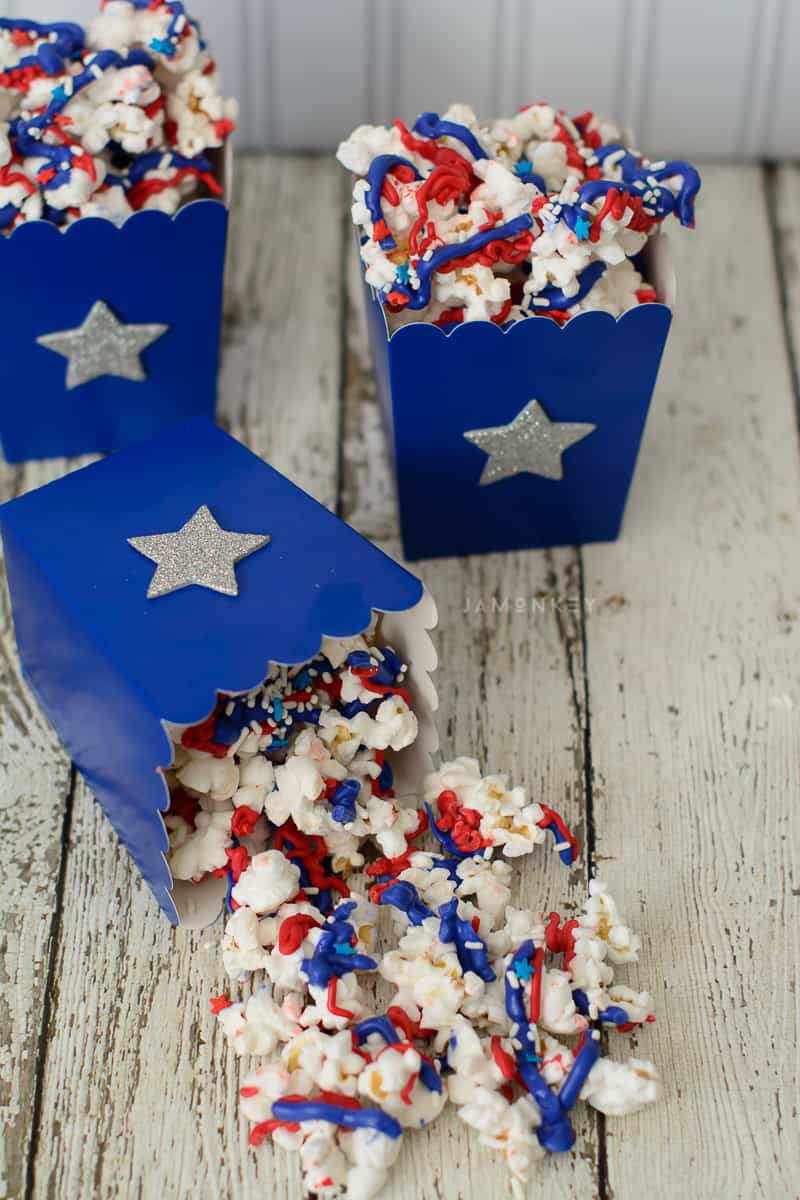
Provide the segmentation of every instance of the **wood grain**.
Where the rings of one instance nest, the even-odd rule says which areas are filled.
[[[234,199],[225,306],[225,347],[219,383],[219,423],[329,508],[336,504],[338,470],[342,216],[347,175],[331,159],[274,157],[242,157],[235,166]]]
[[[608,1121],[608,1185],[616,1198],[637,1195],[644,1177],[653,1198],[690,1194],[698,1200],[726,1197],[796,1197],[800,1152],[796,1134],[798,999],[795,983],[800,941],[800,831],[796,790],[800,769],[800,582],[797,432],[760,170],[706,169],[696,235],[673,238],[679,284],[678,311],[621,540],[615,545],[584,550],[587,594],[597,598],[587,627],[594,813],[601,870],[646,940],[639,976],[656,997],[658,1022],[637,1048],[661,1066],[664,1103],[625,1122]]]
[[[220,925],[200,933],[176,931],[165,921],[85,787],[78,786],[64,885],[64,902],[42,1087],[42,1111],[32,1195],[39,1197],[253,1196],[265,1190],[279,1197],[301,1195],[297,1163],[265,1146],[257,1155],[247,1146],[247,1128],[238,1115],[237,1077],[207,1002],[226,987],[219,956]],[[229,269],[220,410],[231,430],[324,502],[336,503],[339,393],[341,197],[339,173],[325,161],[276,159],[239,162]],[[263,237],[267,213],[276,214],[270,238]],[[315,286],[310,290],[300,285],[313,269]]]
[[[28,1155],[34,1131],[42,1023],[46,1008],[53,939],[57,927],[59,885],[63,864],[63,829],[71,787],[71,766],[55,735],[21,677],[16,652],[8,595],[4,580],[0,589],[0,810],[3,835],[0,839],[0,912],[0,1029],[3,1033],[0,1048],[0,1199],[20,1196],[24,1190]],[[52,461],[14,466],[0,463],[0,501],[6,501],[55,478],[88,460]]]
[[[416,564],[440,606],[440,729],[444,754],[473,753],[491,770],[505,770],[572,823],[645,942],[637,980],[655,992],[659,1021],[631,1044],[660,1067],[666,1092],[662,1105],[624,1123],[583,1117],[576,1154],[544,1162],[530,1191],[546,1196],[633,1200],[645,1182],[651,1198],[794,1197],[800,1164],[795,1131],[800,831],[797,817],[800,583],[797,436],[791,379],[761,171],[706,170],[698,233],[674,238],[680,287],[678,309],[622,537],[616,545]],[[6,610],[0,617],[0,784],[4,970],[0,983],[3,1048],[0,1071],[5,1135],[0,1197],[23,1197],[30,1142],[36,1146],[31,1196],[56,1197],[301,1197],[295,1160],[267,1146],[252,1151],[237,1110],[238,1063],[231,1062],[206,1002],[226,986],[219,965],[219,925],[201,933],[174,931],[164,920],[89,794],[78,786],[61,853],[69,786],[68,764],[18,676]],[[338,211],[345,190],[331,165],[311,159],[241,161],[233,227],[221,387],[221,412],[231,430],[368,534],[398,553],[396,517],[366,353],[356,275]],[[473,1200],[504,1193],[503,1168],[453,1117],[408,1140],[386,1197]],[[775,208],[789,334],[800,339],[800,176],[788,167],[776,179]],[[567,873],[548,846],[522,872],[521,899],[566,908],[584,896],[588,859]],[[56,462],[2,470],[0,488],[6,498],[77,465]],[[348,263],[346,297],[339,286],[342,255]],[[313,268],[320,296],[301,285]],[[615,1037],[616,1055],[628,1052],[628,1038]],[[265,238],[265,213],[277,223]]]
[[[548,554],[536,552],[413,563],[439,604],[439,725],[443,756],[474,755],[487,771],[505,772],[527,788],[530,796],[561,811],[584,847],[586,839],[584,772],[585,709],[579,584],[575,551],[564,550]],[[435,1197],[445,1200],[479,1200],[494,1192],[505,1196],[505,1168],[498,1157],[479,1147],[474,1133],[460,1123],[454,1113],[447,1113],[430,1131],[408,1138],[386,1194],[392,1200]],[[591,1197],[599,1191],[600,1142],[597,1115],[580,1105],[577,1146],[572,1155],[550,1157],[535,1174],[531,1192],[548,1197]],[[571,871],[563,867],[548,842],[523,864],[516,863],[517,876],[512,903],[569,912],[582,902],[587,888],[586,857]],[[398,543],[384,542],[389,551],[399,554]]]

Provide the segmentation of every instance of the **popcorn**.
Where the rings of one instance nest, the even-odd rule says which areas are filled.
[[[609,1059],[600,1059],[592,1069],[580,1097],[605,1114],[617,1117],[638,1111],[647,1104],[659,1098],[659,1082],[652,1063],[632,1058],[626,1063],[615,1062]]]
[[[244,696],[219,696],[214,712],[197,727],[169,729],[176,750],[168,773],[170,860],[198,882],[206,872],[226,877],[229,914],[222,940],[223,967],[242,995],[214,997],[211,1005],[236,1055],[261,1059],[240,1088],[253,1146],[266,1137],[299,1154],[305,1187],[320,1196],[366,1198],[381,1195],[405,1131],[433,1123],[449,1102],[484,1143],[502,1152],[517,1197],[544,1154],[569,1150],[574,1140],[571,1109],[581,1099],[609,1115],[622,1115],[658,1098],[656,1070],[641,1060],[619,1063],[601,1058],[600,1029],[632,1029],[653,1020],[651,997],[615,980],[615,966],[635,959],[639,945],[603,881],[593,880],[584,909],[574,918],[512,906],[513,859],[532,852],[551,832],[563,863],[573,864],[578,844],[559,815],[498,775],[485,775],[471,757],[445,763],[425,779],[421,807],[400,806],[393,797],[391,755],[408,746],[418,730],[406,683],[408,670],[390,647],[373,645],[374,631],[358,639],[327,640],[310,663],[273,669],[259,687]],[[369,892],[351,889],[354,873],[363,869]],[[374,998],[388,987],[393,998],[384,1011]]]
[[[302,998],[298,995],[288,994],[279,1005],[274,998],[269,984],[264,984],[247,1001],[226,1006],[219,1012],[218,1018],[237,1055],[259,1055],[270,1054],[279,1043],[286,1042],[302,1033],[298,1021],[302,1008]]]
[[[496,848],[509,858],[529,854],[534,846],[542,842],[548,829],[556,835],[556,848],[568,865],[577,856],[577,843],[556,813],[536,803],[528,804],[522,787],[508,789],[505,776],[482,776],[477,761],[469,758],[459,758],[428,777],[425,788],[426,809],[441,843],[452,854],[469,854],[481,850],[492,851]],[[434,816],[430,805],[438,804],[439,818]]]
[[[227,849],[230,844],[229,817],[226,812],[200,812],[196,815],[193,830],[179,828],[170,834],[170,850],[167,856],[173,878],[183,880],[199,879],[207,873],[223,867],[227,864]]]
[[[272,913],[298,893],[301,871],[278,850],[268,850],[251,858],[250,863],[232,890],[232,898],[237,905],[248,906],[259,914]]]
[[[213,801],[228,800],[232,798],[239,785],[240,777],[238,765],[230,758],[216,759],[190,749],[187,759],[176,773],[177,779],[186,790],[195,795],[206,796]]]
[[[191,197],[222,194],[206,152],[221,147],[235,127],[236,104],[221,97],[216,70],[198,27],[177,0],[109,0],[84,32],[79,25],[0,18],[0,229],[11,230],[23,220],[44,219],[62,226],[88,214],[120,222],[139,209],[155,208],[171,214]]]
[[[384,1111],[392,1115],[405,1127],[419,1128],[435,1120],[443,1109],[447,1098],[441,1085],[435,1090],[422,1081],[420,1075],[423,1059],[419,1051],[409,1044],[396,1043],[386,1046],[377,1052],[374,1059],[360,1074],[358,1084],[360,1094],[371,1100]],[[427,1058],[428,1065],[436,1072],[435,1063]]]
[[[267,795],[273,790],[275,774],[272,764],[266,758],[258,756],[240,758],[238,786],[232,797],[235,807],[245,806],[258,813],[263,811]]]
[[[257,913],[247,907],[241,907],[231,916],[226,925],[223,940],[222,954],[224,967],[230,977],[236,979],[247,978],[251,972],[265,968],[269,961],[269,955],[262,944]]]
[[[354,176],[352,219],[359,231],[367,284],[377,289],[392,328],[416,318],[442,326],[479,319],[501,324],[543,314],[561,323],[582,311],[599,308],[617,316],[634,305],[657,299],[654,291],[642,278],[632,261],[671,212],[685,225],[694,224],[694,200],[701,184],[696,170],[684,162],[652,163],[623,145],[623,134],[612,122],[588,112],[573,119],[546,103],[528,106],[512,117],[482,127],[470,107],[456,103],[443,114],[424,112],[410,130],[399,120],[390,128],[361,125],[338,147],[337,158]],[[624,266],[626,271],[613,279],[614,269]]]

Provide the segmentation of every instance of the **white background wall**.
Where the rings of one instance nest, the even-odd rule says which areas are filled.
[[[201,19],[224,73],[226,89],[241,100],[240,145],[312,150],[334,146],[356,123],[415,117],[420,110],[444,107],[451,98],[469,101],[482,116],[510,112],[524,102],[545,99],[576,113],[590,107],[620,116],[636,131],[639,146],[655,156],[800,157],[800,0],[190,0],[189,11]],[[89,19],[98,0],[0,0],[0,13],[43,19]]]

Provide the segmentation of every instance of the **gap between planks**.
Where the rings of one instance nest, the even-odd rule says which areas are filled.
[[[64,835],[69,819],[72,790],[70,763],[21,676],[14,639],[8,593],[3,580],[0,607],[0,808],[3,814],[3,837],[0,841],[0,885],[3,900],[0,921],[3,969],[0,978],[0,1011],[3,1021],[3,1049],[0,1058],[0,1092],[3,1118],[0,1139],[0,1197],[19,1197],[24,1193],[35,1132],[44,1043],[65,863]],[[6,501],[84,464],[88,459],[10,465],[0,462],[0,501]]]

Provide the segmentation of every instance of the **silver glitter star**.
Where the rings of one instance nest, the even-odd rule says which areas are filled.
[[[238,596],[238,586],[234,567],[236,563],[271,542],[270,535],[246,534],[227,531],[221,528],[206,505],[202,505],[178,531],[154,535],[129,538],[128,542],[136,550],[158,564],[147,592],[147,598],[156,598],[191,585],[203,587],[231,596]]]
[[[478,483],[483,486],[526,472],[561,481],[563,477],[562,453],[571,446],[591,434],[598,426],[588,423],[568,423],[551,421],[539,402],[533,398],[508,425],[467,431],[463,436],[482,450],[489,456]]]
[[[120,321],[104,301],[97,300],[82,325],[74,329],[50,333],[36,338],[37,343],[69,359],[66,381],[66,390],[71,390],[103,375],[110,375],[134,381],[144,381],[147,376],[139,355],[170,328],[165,324],[126,324]]]

